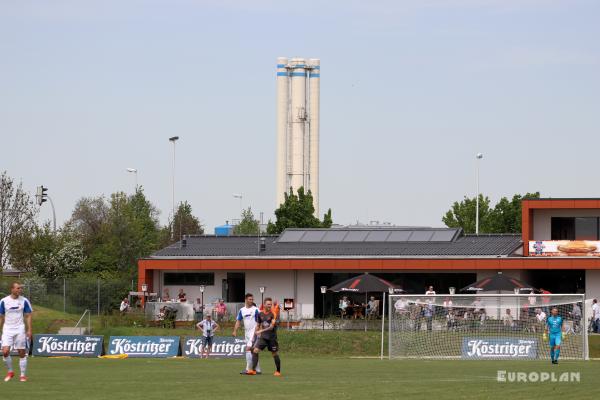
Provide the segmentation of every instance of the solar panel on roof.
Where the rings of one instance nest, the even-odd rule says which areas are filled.
[[[349,231],[343,230],[330,230],[332,231],[327,231],[325,235],[322,239],[321,241],[324,242],[341,242],[344,238],[348,232]]]
[[[302,236],[307,232],[305,231],[287,230],[279,237],[278,242],[298,242]]]
[[[305,233],[302,237],[300,241],[303,242],[320,242],[327,232],[325,231],[320,230],[318,231],[305,231]]]
[[[389,242],[406,242],[413,232],[412,230],[400,230],[398,231],[392,231],[386,241]]]
[[[384,242],[390,234],[390,231],[386,230],[374,230],[369,233],[365,240],[367,242]]]
[[[431,237],[432,237],[434,232],[430,230],[428,231],[414,231],[408,240],[409,241],[411,242],[416,241],[429,241]]]
[[[350,230],[346,236],[343,241],[346,242],[363,242],[369,233],[369,231],[360,230],[354,231]]]
[[[430,241],[451,241],[453,238],[456,232],[456,230],[445,230],[441,231],[435,231],[430,239]]]

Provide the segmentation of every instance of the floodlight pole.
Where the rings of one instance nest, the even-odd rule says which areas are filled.
[[[476,235],[480,234],[479,233],[479,199],[480,195],[479,180],[479,160],[483,159],[483,154],[479,152],[476,156],[476,210]]]

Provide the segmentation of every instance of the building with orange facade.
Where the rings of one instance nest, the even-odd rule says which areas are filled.
[[[329,286],[357,274],[369,272],[391,281],[410,293],[424,293],[426,286],[432,285],[438,293],[447,293],[450,287],[460,288],[482,278],[501,271],[537,287],[556,293],[585,293],[588,298],[600,295],[600,199],[537,199],[522,201],[522,234],[492,234],[466,235],[458,228],[392,228],[288,229],[278,236],[251,237],[247,236],[191,236],[138,261],[138,288],[147,283],[149,291],[161,294],[167,291],[174,295],[182,287],[191,301],[200,297],[200,284],[205,287],[204,298],[207,304],[221,297],[228,303],[241,303],[246,292],[259,296],[259,288],[264,287],[265,294],[281,302],[285,299],[294,299],[293,317],[309,318],[337,311],[338,294],[321,295],[320,286]]]

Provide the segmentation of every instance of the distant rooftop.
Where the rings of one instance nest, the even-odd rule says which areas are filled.
[[[369,229],[344,228],[340,229],[287,229],[279,236],[264,236],[260,239],[256,236],[226,236],[222,237],[207,235],[186,237],[185,247],[180,241],[153,254],[150,258],[209,258],[213,257],[226,258],[264,257],[276,258],[315,257],[332,258],[364,257],[377,258],[446,257],[450,258],[463,257],[512,257],[522,246],[521,235],[464,235],[461,229],[445,228],[379,228]],[[266,247],[264,251],[260,251],[260,240],[264,240]]]

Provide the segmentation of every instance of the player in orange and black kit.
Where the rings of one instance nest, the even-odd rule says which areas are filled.
[[[264,310],[259,313],[255,332],[256,342],[253,349],[252,356],[252,369],[247,372],[248,375],[254,375],[256,374],[255,370],[258,363],[259,357],[258,353],[266,348],[272,353],[276,368],[275,376],[281,376],[281,365],[278,350],[277,333],[276,333],[278,321],[278,306],[273,308],[272,298],[265,298],[263,304]]]

